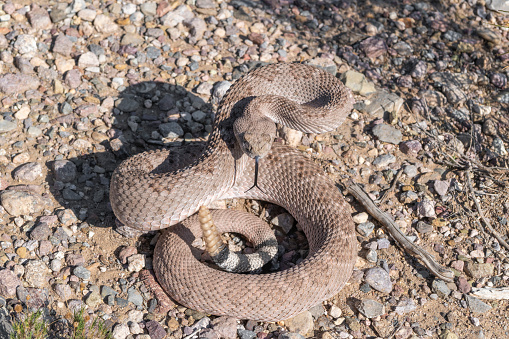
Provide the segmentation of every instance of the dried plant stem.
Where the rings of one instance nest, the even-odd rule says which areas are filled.
[[[380,200],[379,199],[379,204],[381,204],[385,201],[389,194],[389,193],[393,191],[402,174],[403,174],[403,169],[401,168],[396,175],[389,189],[384,192]]]
[[[368,212],[371,215],[380,222],[405,251],[416,256],[417,258],[421,260],[430,271],[439,278],[448,282],[453,281],[454,275],[452,271],[447,268],[440,265],[435,260],[430,254],[423,249],[409,241],[397,226],[385,212],[381,211],[379,207],[374,204],[367,194],[363,191],[361,187],[354,183],[350,183],[347,188],[348,192],[352,194],[365,208]]]
[[[490,232],[498,241],[501,244],[507,249],[509,250],[509,244],[505,241],[503,239],[501,235],[492,227],[490,222],[489,221],[484,215],[483,211],[480,205],[475,196],[474,190],[470,178],[471,170],[470,165],[465,172],[467,184],[469,190],[471,194],[472,200],[473,200],[479,215],[481,219]]]

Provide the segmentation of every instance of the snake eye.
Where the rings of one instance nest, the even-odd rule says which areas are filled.
[[[245,132],[243,136],[244,140],[249,143],[253,141],[255,137],[253,133],[249,132]]]
[[[267,144],[272,142],[272,138],[271,135],[264,133],[262,135],[261,133],[261,138],[263,142]]]

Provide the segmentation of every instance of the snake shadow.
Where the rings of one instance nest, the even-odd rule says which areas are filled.
[[[104,110],[108,97],[99,98],[103,112],[99,117],[90,116],[86,117],[79,116],[76,112],[62,115],[52,120],[55,130],[62,126],[73,126],[78,129],[88,128],[87,134],[91,136],[90,143],[80,141],[79,137],[73,141],[69,140],[70,146],[48,151],[55,154],[54,159],[46,163],[47,171],[46,180],[51,194],[56,202],[55,208],[68,209],[75,213],[77,227],[88,226],[105,228],[115,226],[115,218],[109,201],[109,185],[113,171],[124,160],[130,156],[145,151],[165,148],[170,150],[192,148],[195,152],[189,152],[189,162],[193,162],[196,149],[204,148],[213,120],[212,104],[181,86],[155,81],[147,81],[134,84],[123,89],[114,102],[114,106]],[[65,105],[73,103],[71,98],[59,105],[59,111]]]
[[[55,208],[71,210],[76,217],[75,222],[79,228],[91,226],[103,228],[113,228],[122,235],[130,237],[139,236],[144,233],[116,226],[116,218],[110,205],[109,188],[111,177],[116,167],[124,160],[137,153],[159,149],[170,149],[168,159],[152,170],[155,172],[176,170],[192,162],[202,153],[212,129],[215,115],[214,104],[218,103],[217,97],[212,95],[208,101],[182,86],[160,81],[142,81],[128,86],[121,91],[114,103],[111,97],[96,97],[101,103],[98,116],[80,116],[76,111],[58,116],[51,121],[53,128],[47,133],[51,138],[59,128],[71,125],[76,129],[86,129],[91,141],[68,140],[70,147],[65,146],[47,151],[55,155],[53,160],[46,162],[46,179],[50,193],[56,202]],[[234,106],[232,117],[223,122],[228,125],[252,98],[245,98]],[[63,111],[66,105],[77,106],[70,96],[66,101],[58,104],[59,111]],[[254,62],[250,64],[249,71],[266,63]],[[178,167],[172,165],[174,156],[178,157]],[[233,145],[233,140],[224,140]],[[156,232],[144,232],[151,235]],[[217,126],[220,131],[222,126]]]

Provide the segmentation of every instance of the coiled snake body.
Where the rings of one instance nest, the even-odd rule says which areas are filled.
[[[341,124],[352,109],[353,98],[349,90],[334,76],[317,68],[301,64],[272,64],[254,70],[237,81],[226,94],[219,106],[213,129],[205,150],[198,159],[190,164],[186,153],[171,153],[164,150],[141,153],[126,160],[115,171],[111,179],[110,197],[113,210],[118,219],[128,226],[143,230],[158,230],[174,225],[161,236],[155,248],[153,264],[157,279],[166,292],[183,305],[207,313],[254,320],[273,321],[289,318],[336,294],[350,277],[356,257],[354,229],[348,206],[332,180],[325,175],[320,167],[292,148],[276,143],[266,150],[259,162],[258,187],[248,190],[253,186],[255,161],[246,154],[247,145],[241,145],[233,131],[234,122],[239,121],[237,128],[249,127],[251,132],[241,132],[256,146],[256,133],[267,133],[266,121],[257,127],[258,112],[276,122],[309,133],[320,133],[332,130]],[[245,198],[263,200],[282,206],[297,220],[306,235],[310,247],[308,257],[292,268],[271,274],[248,275],[223,272],[207,266],[198,260],[199,252],[189,244],[201,236],[200,226],[183,220],[194,214],[200,206],[224,198]],[[234,225],[242,216],[230,217],[225,215],[226,225],[221,231],[234,231],[247,234]]]

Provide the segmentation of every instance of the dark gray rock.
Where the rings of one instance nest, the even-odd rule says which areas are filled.
[[[111,295],[114,296],[115,296],[119,293],[109,286],[105,285],[104,285],[101,287],[101,296],[104,298]]]
[[[370,235],[373,231],[375,226],[372,222],[363,222],[365,223],[358,224],[356,228],[358,233],[366,237]]]
[[[428,233],[432,231],[433,231],[433,226],[422,221],[418,221],[420,222],[417,222],[416,227],[415,225],[416,230],[420,233]]]
[[[413,49],[411,45],[404,41],[400,41],[393,46],[393,47],[397,52],[400,56],[407,56],[413,53]]]
[[[64,183],[73,181],[76,177],[77,170],[76,166],[72,161],[66,160],[58,160],[53,163],[53,165],[54,175],[56,180]]]
[[[435,279],[432,283],[432,289],[438,296],[443,297],[449,296],[449,295],[451,292],[450,288],[449,288],[445,282],[439,279]]]
[[[184,135],[184,132],[182,128],[178,123],[174,122],[170,122],[168,123],[164,123],[159,125],[159,130],[163,136],[164,137],[171,138],[175,138],[180,137]]]
[[[369,318],[374,318],[381,315],[385,314],[385,309],[384,305],[374,300],[368,299],[363,299],[357,306],[358,311],[366,317]]]
[[[15,332],[14,331],[11,322],[10,316],[8,310],[1,306],[0,311],[0,338],[10,338],[11,333]]]
[[[175,106],[176,102],[173,96],[168,94],[166,94],[159,100],[158,105],[159,109],[165,111],[167,111],[173,109]]]
[[[115,297],[115,302],[118,307],[123,308],[127,306],[128,304],[128,300],[118,297]],[[108,300],[108,304],[110,304],[109,302]]]
[[[82,197],[77,193],[73,190],[71,188],[67,187],[68,188],[64,188],[62,192],[62,196],[64,200],[73,201],[78,201],[82,199]]]
[[[385,124],[379,124],[375,126],[374,126],[372,130],[373,134],[380,140],[384,142],[386,142],[394,144],[398,144],[401,142],[402,138],[402,133],[397,129],[389,125]]]
[[[121,99],[116,101],[116,108],[117,108],[122,111],[127,113],[136,111],[140,106],[139,102],[133,98],[127,97],[125,97]]]
[[[467,302],[467,304],[470,310],[474,313],[484,313],[492,309],[492,306],[485,303],[477,298],[474,297],[469,295],[465,295],[465,298]]]
[[[138,292],[134,286],[133,286],[129,288],[127,292],[128,296],[127,298],[129,302],[131,302],[136,306],[142,306],[143,304],[143,298],[139,291]]]
[[[216,5],[215,1],[211,0],[197,0],[196,3],[196,7],[204,9],[211,9],[216,7]]]
[[[85,280],[89,280],[91,275],[91,273],[89,270],[82,266],[78,266],[74,268],[73,273],[76,276],[81,279]]]
[[[286,332],[288,333],[281,333],[278,337],[278,339],[304,339],[306,338],[302,335],[298,333]]]
[[[239,329],[237,332],[238,336],[239,334],[240,339],[252,339],[256,338],[256,332],[251,331],[243,329]]]

